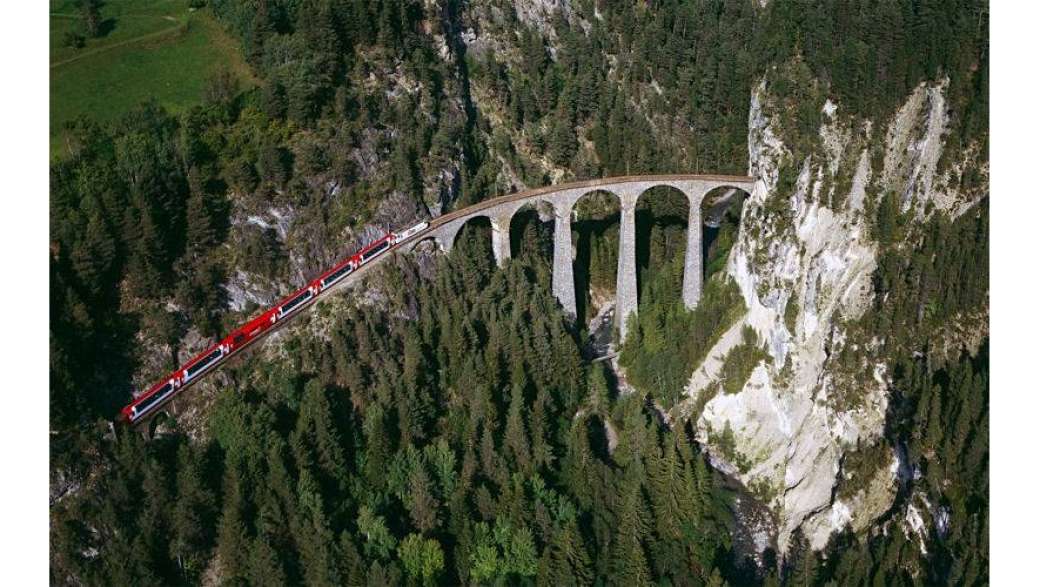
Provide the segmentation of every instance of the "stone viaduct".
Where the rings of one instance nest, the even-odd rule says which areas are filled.
[[[443,251],[449,251],[462,227],[471,220],[481,217],[489,218],[492,229],[492,247],[496,261],[501,266],[510,256],[510,224],[514,215],[523,207],[545,203],[552,207],[555,219],[552,276],[552,290],[566,312],[573,317],[577,313],[573,268],[571,221],[576,203],[584,196],[594,192],[613,193],[620,201],[620,238],[618,259],[615,315],[619,321],[622,340],[627,332],[627,321],[637,308],[635,210],[639,197],[650,188],[666,186],[679,190],[688,199],[689,211],[682,298],[688,309],[695,307],[701,295],[703,277],[701,204],[705,196],[714,189],[726,187],[735,188],[750,193],[754,183],[752,177],[713,175],[644,175],[614,177],[538,188],[487,200],[431,220],[429,228],[400,246],[407,252],[421,242],[432,238]]]
[[[707,175],[644,175],[614,177],[538,188],[483,201],[463,209],[448,213],[430,221],[428,228],[394,248],[407,252],[425,240],[434,240],[442,250],[449,251],[462,227],[471,220],[482,217],[489,218],[492,229],[492,245],[497,264],[502,265],[511,255],[509,230],[512,217],[524,206],[546,203],[552,207],[555,219],[552,282],[553,293],[570,316],[576,316],[571,220],[575,206],[582,197],[594,192],[609,192],[620,200],[620,248],[618,257],[616,315],[620,320],[622,340],[627,332],[627,320],[637,309],[635,210],[639,197],[653,187],[666,186],[679,190],[686,196],[689,206],[687,239],[682,296],[687,307],[694,308],[700,298],[703,278],[701,205],[705,196],[714,189],[728,187],[750,192],[754,183],[754,178],[739,176]],[[138,422],[150,422],[141,429],[146,438],[153,436],[161,415],[168,415],[169,411],[166,405]],[[384,253],[335,286],[344,287],[390,256]],[[163,403],[173,403],[180,394],[176,394]]]

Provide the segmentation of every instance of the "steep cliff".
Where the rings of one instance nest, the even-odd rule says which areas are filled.
[[[703,412],[695,414],[698,437],[708,445],[714,464],[736,476],[772,507],[778,518],[778,547],[785,551],[796,528],[802,528],[814,549],[823,548],[832,534],[848,526],[861,531],[892,506],[900,476],[906,476],[905,459],[884,435],[891,393],[891,366],[879,343],[887,334],[856,325],[875,299],[874,278],[880,247],[874,226],[881,193],[897,194],[902,211],[917,222],[935,213],[955,217],[974,205],[983,193],[952,187],[950,168],[980,165],[969,150],[943,171],[941,165],[948,120],[945,81],[919,85],[890,120],[875,121],[846,116],[831,100],[824,100],[817,134],[805,149],[788,144],[800,138],[785,128],[790,106],[763,80],[753,93],[749,117],[750,174],[759,179],[744,208],[738,239],[731,252],[725,272],[738,284],[749,311],[717,344],[691,379],[685,409],[703,403]],[[753,329],[766,355],[735,394],[725,394],[712,386],[728,353],[741,342],[736,334],[745,323]],[[850,467],[848,463],[865,452],[882,455],[867,467]],[[795,152],[809,153],[795,161]]]

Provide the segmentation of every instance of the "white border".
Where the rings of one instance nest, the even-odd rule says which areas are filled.
[[[1040,333],[1037,315],[1040,297],[1037,269],[1040,265],[1040,210],[1038,189],[1040,117],[1036,31],[1040,10],[1032,3],[994,2],[991,12],[991,176],[992,252],[991,257],[992,367],[991,390],[991,581],[997,585],[1015,585],[1034,572],[1038,480],[1037,468],[1040,425],[1040,351],[1035,346]],[[0,552],[4,553],[3,575],[9,584],[41,584],[49,581],[48,518],[48,291],[49,63],[47,2],[28,2],[5,5],[5,20],[9,25],[0,39],[5,84],[0,96],[3,121],[0,157],[3,167],[3,223],[0,232],[4,288],[0,288],[6,335],[1,339],[5,417],[0,432],[3,471]]]
[[[1035,575],[1038,486],[1037,451],[1040,428],[1040,356],[1036,347],[1040,285],[1036,270],[1040,265],[1040,206],[1038,202],[1038,151],[1035,145],[1040,132],[1035,98],[1040,94],[1037,36],[1040,11],[1034,3],[1000,2],[991,6],[991,78],[990,82],[991,162],[991,266],[991,393],[990,542],[991,582],[995,585],[1018,585]]]
[[[0,383],[5,416],[0,427],[0,465],[4,482],[0,484],[0,519],[5,520],[0,534],[0,552],[4,553],[3,575],[6,584],[45,584],[49,576],[49,475],[49,359],[48,328],[49,294],[48,266],[49,84],[48,2],[27,2],[4,5],[4,20],[11,25],[0,38],[0,51],[3,61],[4,90],[0,94],[0,162],[2,166],[0,244],[2,254],[0,300],[5,336],[0,337],[2,364]]]

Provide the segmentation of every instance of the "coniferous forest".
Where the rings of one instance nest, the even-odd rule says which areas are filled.
[[[865,2],[861,0],[666,0],[649,3],[575,0],[536,27],[510,2],[387,0],[210,0],[203,4],[235,39],[260,83],[245,90],[229,71],[211,77],[199,104],[176,114],[148,101],[110,123],[82,118],[63,127],[50,170],[50,337],[51,583],[75,585],[389,585],[850,585],[989,584],[989,333],[977,351],[932,359],[950,321],[988,310],[988,197],[958,217],[918,221],[889,193],[868,211],[879,251],[870,308],[850,329],[888,333],[882,351],[893,369],[885,436],[904,451],[913,469],[912,491],[949,510],[949,524],[921,540],[883,529],[839,533],[819,552],[797,533],[787,555],[756,564],[734,545],[735,482],[712,466],[689,421],[664,424],[657,408],[672,406],[713,342],[747,308],[724,268],[740,226],[739,205],[728,212],[706,250],[704,298],[692,313],[680,305],[686,200],[657,193],[638,209],[639,314],[618,358],[635,393],[619,393],[615,373],[584,355],[597,294],[613,290],[618,211],[596,207],[574,222],[580,320],[566,318],[551,291],[551,224],[531,218],[514,232],[513,261],[497,268],[487,225],[467,224],[449,255],[398,256],[365,279],[375,293],[324,307],[227,364],[209,390],[201,419],[164,421],[151,440],[106,426],[135,388],[177,367],[192,340],[214,340],[259,311],[258,302],[233,305],[227,284],[243,272],[285,294],[352,250],[363,226],[388,223],[385,201],[406,202],[393,211],[395,225],[465,206],[525,186],[634,173],[747,173],[749,108],[753,87],[767,78],[775,95],[793,104],[781,130],[797,161],[819,149],[820,106],[828,98],[854,119],[888,120],[920,82],[949,78],[945,166],[968,147],[988,150],[988,3],[975,0]],[[724,366],[732,381],[745,380],[762,353],[750,332]],[[294,211],[294,233],[242,220],[270,207]],[[864,449],[847,458],[850,471],[881,457]],[[479,51],[463,42],[474,28],[490,42]],[[967,190],[986,179],[967,171],[955,178]],[[782,189],[791,189],[790,169],[780,169]]]

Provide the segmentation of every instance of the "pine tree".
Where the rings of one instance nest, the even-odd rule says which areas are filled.
[[[139,218],[139,236],[131,242],[130,255],[128,263],[128,274],[134,287],[135,292],[143,298],[156,299],[164,293],[166,284],[166,271],[169,267],[165,245],[161,231],[150,211],[143,210]]]
[[[430,463],[433,469],[440,489],[439,494],[445,499],[449,499],[454,492],[457,485],[456,472],[455,473],[456,455],[443,438],[425,448],[426,461]]]
[[[367,506],[362,506],[359,511],[357,522],[358,532],[364,539],[363,548],[368,556],[383,559],[388,558],[390,553],[396,548],[397,541],[387,528],[383,517],[377,515]]]
[[[177,497],[173,510],[173,539],[170,545],[171,553],[183,573],[200,572],[205,558],[206,552],[212,541],[210,521],[214,519],[216,514],[216,500],[214,495],[204,484],[198,456],[185,444],[178,449]]]
[[[191,192],[187,201],[186,220],[187,224],[186,235],[186,242],[188,251],[191,256],[196,258],[207,253],[217,243],[215,223],[208,202],[208,197],[203,190],[200,173],[197,169],[193,168],[189,173],[189,183],[191,187]]]
[[[409,512],[412,523],[418,529],[424,533],[431,531],[438,525],[438,512],[439,504],[432,492],[431,482],[425,470],[421,465],[413,468],[409,481]]]
[[[811,587],[815,582],[817,555],[810,547],[800,527],[793,533],[789,549],[789,558],[792,562],[789,577],[785,584],[791,587]]]
[[[92,206],[89,211],[87,226],[81,241],[76,244],[71,254],[72,263],[81,281],[85,286],[90,295],[97,297],[103,293],[105,286],[110,284],[115,266],[116,250],[116,243],[111,235],[96,206]]]
[[[300,3],[297,8],[296,23],[296,33],[303,38],[309,52],[319,63],[318,69],[325,76],[331,78],[336,72],[339,59],[342,49],[329,4],[312,0]]]
[[[408,534],[398,547],[398,555],[403,564],[405,571],[409,576],[425,585],[435,584],[436,578],[444,568],[444,554],[439,542],[433,539],[424,539],[418,534]]]
[[[504,483],[507,476],[507,472],[504,466],[499,461],[499,455],[493,436],[494,432],[488,420],[485,420],[481,437],[480,446],[481,469],[483,474],[490,479],[500,484]]]
[[[267,40],[275,31],[275,26],[274,21],[268,0],[259,0],[253,15],[248,45],[248,55],[250,63],[257,67],[260,64],[264,53],[264,46]]]
[[[646,459],[647,473],[647,490],[652,507],[654,527],[655,531],[650,545],[653,567],[658,576],[664,577],[673,576],[677,569],[691,566],[689,561],[693,554],[693,550],[687,542],[691,528],[695,527],[695,521],[689,518],[682,507],[680,495],[683,490],[682,471],[675,454],[673,440],[669,435],[664,438],[664,455],[659,457],[657,450],[651,449]]]
[[[248,564],[248,584],[275,587],[287,584],[288,580],[277,551],[262,537],[258,537],[251,542]]]
[[[533,535],[527,527],[521,527],[511,532],[507,542],[504,546],[504,566],[511,574],[522,577],[534,576],[537,571],[537,553],[534,543]]]
[[[621,583],[629,585],[642,585],[650,583],[653,579],[648,564],[642,541],[647,532],[647,513],[643,501],[637,464],[631,464],[624,473],[619,490],[619,502],[616,514],[615,531],[616,543],[610,547],[610,573]]]
[[[561,104],[554,115],[549,137],[549,153],[555,163],[562,166],[568,166],[578,149],[577,139],[574,120],[569,108]]]
[[[523,419],[522,413],[525,409],[523,395],[523,389],[518,385],[513,384],[511,391],[508,414],[506,424],[504,442],[512,461],[512,469],[525,474],[530,471],[531,465],[530,447]]]
[[[540,584],[559,585],[587,585],[592,583],[592,565],[588,555],[581,541],[580,533],[573,519],[569,519],[563,522],[563,527],[554,531],[552,541],[546,550],[548,561],[544,577],[540,577]]]
[[[157,575],[167,576],[171,566],[166,542],[170,534],[169,513],[169,505],[172,501],[171,482],[170,476],[163,464],[149,457],[143,465],[143,477],[141,483],[142,493],[138,498],[139,504],[136,508],[139,516],[136,536],[139,560],[142,565],[149,565]]]
[[[592,495],[591,490],[593,453],[588,441],[587,429],[588,421],[583,417],[578,417],[572,422],[567,444],[567,452],[561,465],[561,474],[569,493],[577,502],[580,508],[587,508],[592,502]]]
[[[261,148],[257,162],[257,169],[262,180],[274,188],[281,188],[288,179],[289,173],[285,153],[281,147],[269,143]],[[296,110],[307,111],[307,106],[298,106]],[[293,110],[292,97],[290,93],[290,109]],[[298,118],[307,118],[304,114]]]
[[[363,584],[364,580],[364,561],[356,547],[350,531],[343,531],[340,536],[339,550],[340,552],[340,562],[339,575],[346,585],[354,586]]]
[[[348,471],[346,453],[342,434],[334,423],[336,419],[325,388],[318,379],[312,379],[304,385],[304,394],[300,405],[299,416],[295,433],[296,440],[309,446],[316,457],[318,466],[326,478],[335,480],[344,488]]]
[[[240,476],[241,472],[237,463],[230,463],[227,469],[223,503],[223,511],[218,529],[217,550],[224,576],[229,582],[237,578],[245,578],[248,571],[248,562],[249,542],[244,515],[246,500]]]
[[[327,585],[339,583],[338,572],[339,564],[336,551],[337,545],[326,517],[324,502],[317,481],[304,469],[301,473],[297,490],[300,507],[300,523],[294,537],[299,549],[301,565],[305,581],[310,584]]]
[[[716,566],[712,571],[707,583],[707,587],[723,587],[727,585],[727,583],[722,577],[720,573],[718,568]]]
[[[531,453],[534,470],[553,467],[556,459],[553,448],[552,442],[549,437],[551,428],[549,421],[549,411],[552,400],[548,391],[544,387],[538,389],[536,398],[532,405],[528,419],[532,446]]]
[[[936,385],[931,388],[930,393],[926,396],[929,406],[927,425],[923,444],[926,451],[932,452],[937,450],[940,445],[943,433],[944,417],[943,411],[942,390],[940,386]]]
[[[365,411],[363,422],[363,433],[365,442],[364,463],[364,468],[363,472],[366,483],[373,491],[381,491],[385,485],[386,469],[390,457],[389,450],[389,444],[386,436],[387,432],[382,407],[375,403]]]

